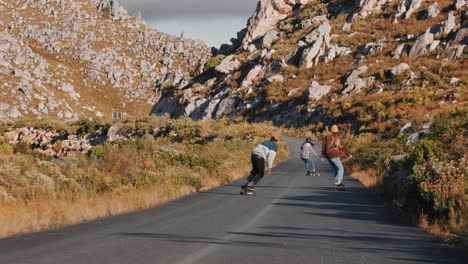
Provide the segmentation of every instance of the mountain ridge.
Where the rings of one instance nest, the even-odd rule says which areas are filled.
[[[166,82],[183,82],[195,75],[211,55],[210,48],[200,41],[167,35],[147,27],[138,15],[128,15],[127,11],[115,0],[72,1],[50,0],[29,0],[27,1],[0,1],[0,7],[4,15],[0,20],[0,73],[3,79],[0,106],[0,120],[15,119],[21,117],[53,118],[63,120],[77,120],[78,118],[108,116],[113,112],[123,112],[132,115],[145,115],[149,113],[153,104],[158,100],[160,95],[156,90],[157,86]]]
[[[246,29],[240,31],[232,45],[222,46],[217,57],[208,62],[216,62],[212,69],[194,79],[191,85],[177,89],[157,104],[154,110],[156,114],[169,113],[174,117],[184,115],[197,120],[216,118],[224,116],[243,115],[253,121],[272,121],[278,125],[306,126],[321,121],[327,123],[332,122],[333,118],[319,113],[325,102],[342,101],[351,95],[375,95],[383,92],[392,96],[401,96],[400,91],[409,91],[405,87],[426,86],[424,75],[435,63],[444,66],[463,64],[466,53],[467,1],[353,1],[282,1],[262,0],[259,4]],[[466,74],[458,70],[443,78],[446,86],[464,87],[466,83]],[[314,96],[315,92],[332,87],[329,92],[319,97]],[[286,9],[284,14],[277,10],[281,3]],[[261,32],[260,36],[252,37],[253,32]],[[405,70],[396,71],[401,65],[405,65]],[[257,17],[268,17],[263,21],[257,21]],[[394,82],[395,78],[404,78],[398,83]],[[369,28],[370,23],[376,30]]]

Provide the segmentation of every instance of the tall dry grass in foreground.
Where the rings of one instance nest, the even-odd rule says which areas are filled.
[[[270,133],[276,129],[268,124],[249,124],[244,122],[220,121],[194,122],[186,118],[171,120],[160,117],[123,120],[121,125],[132,139],[98,145],[89,150],[87,154],[81,154],[71,158],[67,158],[61,163],[52,162],[50,158],[31,151],[21,144],[13,148],[4,143],[0,145],[0,237],[4,237],[68,225],[151,207],[182,196],[211,188],[247,176],[250,169],[250,151],[257,144],[269,138]],[[286,143],[280,142],[280,150],[276,163],[286,159],[288,151]],[[83,128],[75,127],[75,131]]]
[[[4,237],[31,232],[55,228],[65,225],[69,225],[92,220],[99,218],[125,213],[154,206],[179,197],[193,193],[193,189],[188,186],[176,187],[167,186],[163,188],[154,187],[154,189],[144,190],[133,190],[123,191],[115,193],[111,192],[98,195],[94,197],[90,195],[84,195],[80,197],[76,197],[72,200],[62,200],[44,197],[35,199],[31,201],[21,201],[16,203],[4,204],[0,205],[0,237]]]

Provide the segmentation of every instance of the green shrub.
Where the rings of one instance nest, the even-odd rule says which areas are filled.
[[[13,147],[12,147],[8,144],[0,144],[0,154],[11,155],[15,152],[14,151]]]
[[[307,5],[298,13],[297,18],[294,23],[299,23],[304,20],[310,18],[317,16],[323,15],[328,13],[327,4],[323,3],[320,1],[313,1],[313,2]]]
[[[164,84],[161,89],[163,94],[172,94],[175,89],[176,88],[172,82],[168,82]]]
[[[467,217],[459,214],[466,213],[466,201],[464,196],[466,183],[465,177],[468,172],[468,164],[467,159],[463,158],[457,161],[444,161],[432,156],[429,160],[417,165],[413,168],[413,173],[412,177],[418,179],[419,182],[418,187],[421,199],[421,208],[432,220],[437,219],[438,222],[444,225],[448,224],[450,220],[460,220],[454,218]]]
[[[226,56],[222,55],[218,55],[218,56],[212,58],[207,61],[204,66],[203,71],[206,72],[207,72],[213,69],[220,64],[220,63],[224,58]]]
[[[410,168],[412,168],[418,165],[424,164],[424,163],[432,158],[440,158],[441,153],[440,152],[440,147],[438,142],[428,139],[424,139],[419,141],[417,145],[413,151],[412,151],[408,157],[408,164]],[[419,176],[419,174],[415,174],[411,176],[415,182],[419,182],[422,180]]]
[[[179,174],[178,176],[182,181],[185,184],[192,186],[196,189],[197,193],[203,186],[201,180],[197,178],[196,177],[186,173],[181,173],[183,174]]]
[[[31,152],[31,150],[32,150],[30,145],[24,142],[21,142],[16,145],[15,145],[14,149],[14,153],[16,153],[27,154]]]
[[[95,157],[101,159],[102,159],[106,156],[108,152],[104,146],[102,145],[98,145],[93,147],[87,152],[88,157]]]
[[[107,6],[103,8],[102,13],[103,17],[106,18],[111,18],[111,7],[109,6]]]

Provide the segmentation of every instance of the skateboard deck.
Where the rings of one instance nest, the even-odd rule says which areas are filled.
[[[240,191],[240,195],[254,195],[256,194],[256,190],[254,189],[243,189]]]
[[[344,187],[334,187],[334,191],[346,191],[346,188]]]

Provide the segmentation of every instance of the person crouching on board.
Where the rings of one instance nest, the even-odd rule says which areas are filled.
[[[265,165],[265,161],[268,161],[267,176],[271,176],[271,170],[273,166],[274,160],[278,151],[277,141],[279,137],[275,134],[271,134],[271,140],[262,142],[253,149],[251,154],[252,170],[246,182],[241,189],[252,188],[264,177]]]

